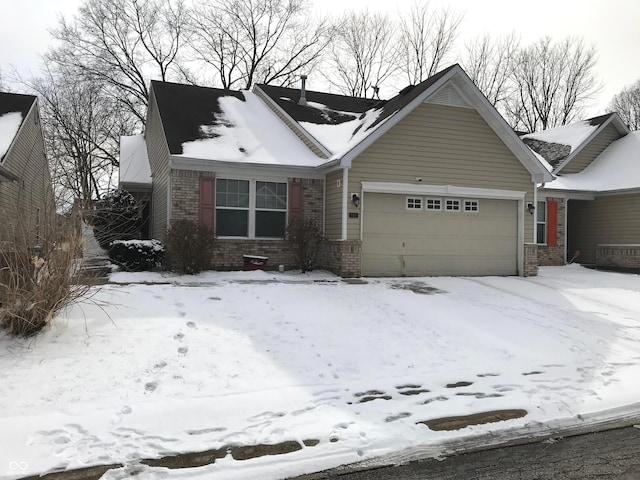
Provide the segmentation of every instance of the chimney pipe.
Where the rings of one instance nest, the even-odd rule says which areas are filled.
[[[301,80],[301,93],[300,98],[298,102],[298,105],[302,105],[303,106],[307,104],[306,97],[306,81],[307,77],[306,75],[302,75],[300,76]]]

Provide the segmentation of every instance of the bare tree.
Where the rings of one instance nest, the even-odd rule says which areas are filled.
[[[123,113],[112,96],[105,94],[100,84],[84,78],[76,72],[65,69],[59,69],[56,65],[47,64],[41,77],[23,83],[29,87],[39,96],[43,129],[57,204],[61,206],[78,199],[85,208],[91,200],[100,198],[101,194],[113,187],[116,179],[114,174],[118,166],[119,137],[130,132],[136,128],[130,123],[131,117]]]
[[[84,0],[77,15],[71,21],[59,17],[58,27],[51,32],[53,36],[61,45],[47,54],[47,60],[69,68],[86,78],[106,86],[125,109],[144,123],[148,94],[147,83],[151,76],[165,80],[169,80],[172,69],[177,73],[178,54],[182,46],[186,17],[184,0]]]
[[[398,71],[398,43],[394,35],[395,25],[388,17],[378,13],[373,13],[365,10],[358,12],[351,12],[343,18],[337,30],[328,62],[330,66],[331,73],[325,77],[329,83],[336,87],[344,94],[363,97],[372,97],[384,83]]]
[[[513,127],[530,131],[549,128],[569,123],[581,115],[586,104],[600,88],[594,71],[597,55],[595,47],[586,47],[581,39],[571,37],[555,44],[550,37],[546,37],[533,44],[519,50],[512,69],[512,81],[514,85],[514,91],[505,104],[505,114]]]
[[[486,97],[492,105],[497,107],[507,99],[513,90],[510,80],[512,75],[513,61],[519,46],[519,42],[514,33],[494,41],[488,33],[466,44],[466,54],[463,61],[463,66],[467,74]]]
[[[193,40],[191,44],[195,59],[211,67],[215,73],[214,83],[226,88],[248,88],[254,83],[276,83],[282,85],[289,85],[299,73],[309,71],[319,59],[321,52],[329,42],[330,29],[326,20],[314,21],[309,13],[309,9],[305,0],[218,0],[213,3],[207,1],[195,7],[190,15],[191,31]]]
[[[400,69],[407,77],[409,83],[416,84],[435,74],[439,69],[445,59],[452,51],[463,15],[456,13],[449,8],[436,11],[432,11],[428,2],[420,4],[415,2],[408,16],[401,18],[399,27],[400,35]]]
[[[618,113],[631,130],[640,130],[640,79],[630,86],[625,88],[620,92],[614,96],[609,105],[608,109]]]

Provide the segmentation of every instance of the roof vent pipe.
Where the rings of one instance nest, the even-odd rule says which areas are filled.
[[[301,80],[301,91],[300,98],[298,102],[298,105],[302,105],[303,106],[307,104],[306,97],[306,81],[307,77],[306,75],[302,75],[300,76]]]

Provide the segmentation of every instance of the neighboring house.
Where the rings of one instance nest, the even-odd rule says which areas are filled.
[[[522,137],[525,143],[548,161],[547,167],[557,178],[540,186],[538,194],[537,223],[537,239],[540,265],[561,265],[570,261],[601,266],[640,267],[640,192],[640,138],[637,132],[631,133],[618,114],[613,113]]]
[[[314,217],[324,230],[325,240],[320,257],[320,265],[343,276],[486,275],[534,275],[537,271],[537,252],[535,244],[535,216],[530,213],[536,194],[536,184],[550,181],[554,178],[531,150],[522,142],[457,64],[416,85],[407,87],[390,100],[374,100],[307,91],[303,82],[301,90],[257,84],[252,91],[233,91],[157,82],[151,84],[145,139],[151,175],[143,184],[152,187],[151,218],[153,236],[162,240],[171,221],[185,218],[211,225],[217,234],[216,269],[241,268],[244,255],[268,256],[270,266],[295,264],[283,240],[289,220],[301,215]]]
[[[0,231],[0,240],[6,247],[7,241],[11,245],[34,247],[40,243],[49,223],[47,219],[56,215],[50,175],[44,150],[44,145],[38,110],[38,102],[35,96],[6,93],[0,93],[0,217],[2,224]]]
[[[143,239],[147,239],[151,238],[150,224],[150,215],[152,184],[152,179],[145,139],[143,134],[138,135],[121,137],[119,161],[120,162],[119,175],[119,187],[131,193],[140,207],[140,215],[144,219],[139,237]]]

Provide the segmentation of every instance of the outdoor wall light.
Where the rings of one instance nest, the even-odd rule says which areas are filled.
[[[358,194],[357,193],[353,193],[351,197],[352,202],[355,207],[358,208],[360,204],[360,198]]]
[[[530,214],[533,214],[535,210],[535,205],[532,203],[528,203],[527,205],[527,209]]]

